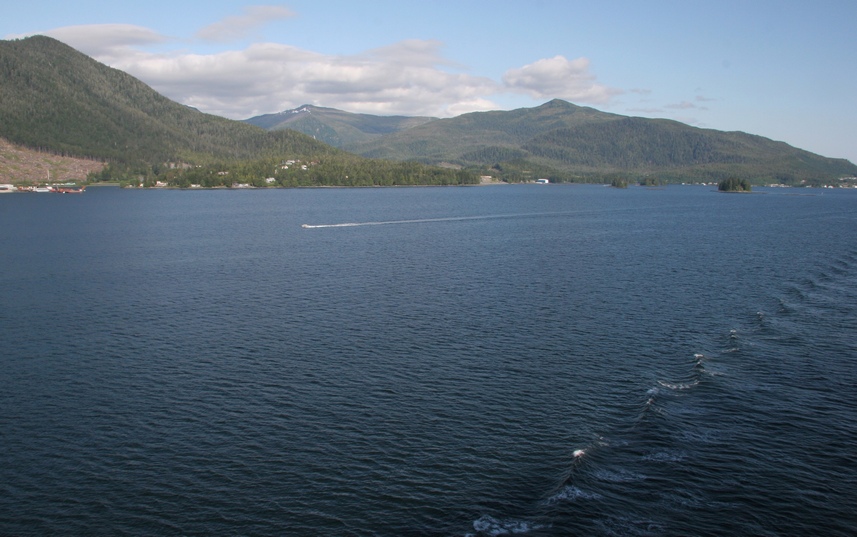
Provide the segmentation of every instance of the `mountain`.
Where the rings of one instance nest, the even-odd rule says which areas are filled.
[[[137,186],[215,187],[320,186],[424,185],[473,184],[480,180],[471,172],[414,163],[373,160],[350,154],[291,129],[267,130],[256,126],[203,113],[171,101],[132,76],[102,64],[60,42],[45,36],[13,41],[0,41],[0,182],[43,182],[50,179],[68,178],[118,181]],[[376,131],[390,132],[390,120],[374,121]]]
[[[510,180],[522,180],[539,176],[559,181],[607,181],[617,177],[668,182],[701,180],[717,181],[730,177],[761,183],[799,184],[834,180],[844,176],[857,176],[857,166],[846,160],[826,158],[770,139],[741,132],[727,132],[693,127],[676,121],[623,116],[576,105],[556,99],[537,107],[505,111],[475,112],[456,117],[421,122],[417,125],[363,138],[330,135],[326,138],[335,146],[367,157],[437,164],[453,164]],[[324,120],[334,114],[314,115],[317,131],[338,131],[350,116],[352,124],[366,124],[368,116],[337,111],[337,123]]]
[[[308,105],[304,105],[297,108],[277,113],[258,116],[246,120],[247,123],[270,130],[291,129],[308,135],[318,140],[333,146],[342,148],[368,142],[380,137],[412,128],[434,120],[430,117],[386,116],[350,113],[335,109]]]
[[[246,123],[205,114],[167,99],[137,79],[121,71],[106,66],[52,38],[37,36],[20,40],[0,41],[0,136],[15,144],[64,156],[93,158],[118,163],[163,163],[167,162],[202,163],[217,160],[255,158],[276,153],[312,155],[331,153],[333,148],[293,131],[270,132]]]
[[[825,158],[763,137],[697,128],[673,121],[627,117],[555,100],[534,108],[473,113],[445,119],[371,116],[306,105],[294,110],[239,122],[207,114],[171,101],[132,76],[102,64],[52,38],[40,36],[0,43],[0,138],[34,151],[27,156],[34,165],[40,154],[111,163],[101,177],[147,178],[148,184],[164,179],[175,184],[230,184],[252,178],[260,182],[273,178],[280,185],[329,184],[458,184],[472,182],[476,173],[513,181],[547,176],[555,181],[609,181],[616,178],[664,181],[743,179],[754,182],[809,183],[857,175],[857,167],[845,160]],[[299,159],[317,164],[310,175],[281,167],[279,163]],[[61,164],[54,164],[31,173],[44,177],[57,171]],[[320,141],[376,160],[367,163]],[[423,169],[410,163],[445,165],[447,171]],[[15,156],[7,156],[0,171],[13,168]],[[378,159],[408,163],[406,167],[381,163]],[[165,172],[200,167],[196,172]]]

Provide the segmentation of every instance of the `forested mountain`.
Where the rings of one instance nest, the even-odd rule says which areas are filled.
[[[100,158],[116,162],[195,162],[221,158],[247,158],[270,152],[284,150],[303,153],[325,153],[331,150],[308,137],[287,131],[271,133],[246,124],[203,113],[165,98],[137,79],[123,72],[106,66],[52,38],[37,36],[21,40],[0,41],[0,135],[12,142],[65,155]]]
[[[810,184],[857,174],[857,166],[845,160],[825,158],[764,137],[692,127],[675,121],[627,117],[555,100],[534,108],[472,113],[445,119],[372,116],[312,106],[250,119],[255,125],[210,115],[171,101],[128,74],[106,66],[52,38],[38,36],[20,40],[0,41],[0,138],[48,154],[108,162],[110,166],[98,177],[111,179],[119,175],[155,181],[165,177],[171,184],[211,184],[270,179],[282,185],[322,184],[456,184],[474,182],[476,175],[489,175],[512,182],[546,176],[554,181],[668,181],[742,179],[756,183]],[[446,171],[422,169],[414,163],[443,165]],[[287,160],[303,161],[300,167],[283,168]],[[345,153],[342,149],[373,159],[367,161]]]
[[[383,116],[350,113],[341,110],[310,105],[304,105],[297,108],[273,114],[258,116],[246,120],[246,122],[269,130],[291,129],[308,135],[318,140],[333,146],[343,148],[371,141],[382,136],[409,129],[436,119],[431,117]]]
[[[505,111],[475,112],[452,118],[429,121],[368,140],[329,136],[331,144],[367,157],[438,164],[449,163],[514,181],[546,176],[555,181],[609,181],[616,178],[665,182],[688,181],[718,181],[728,177],[735,177],[758,183],[800,184],[827,181],[857,174],[857,166],[843,159],[826,158],[773,140],[740,132],[728,132],[697,128],[675,121],[622,116],[575,105],[561,100],[554,100],[537,107]],[[320,131],[327,129],[337,131],[337,125],[331,122],[315,127]]]
[[[0,41],[0,137],[21,147],[38,150],[45,155],[45,167],[51,156],[66,156],[108,162],[108,167],[97,174],[96,179],[125,179],[132,183],[212,186],[250,184],[258,186],[289,185],[456,184],[477,182],[478,178],[470,173],[447,169],[431,169],[416,163],[406,164],[367,159],[351,155],[296,131],[287,129],[271,131],[242,122],[205,114],[167,99],[134,77],[106,66],[52,38],[38,36],[14,41]],[[0,180],[22,180],[5,168],[0,166]],[[36,166],[40,171],[34,181],[45,181],[45,174]]]

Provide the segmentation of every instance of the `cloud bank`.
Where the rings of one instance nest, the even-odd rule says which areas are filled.
[[[280,111],[309,103],[357,112],[385,115],[422,115],[446,117],[473,111],[498,109],[496,98],[523,96],[538,100],[561,98],[583,104],[605,104],[620,91],[599,83],[590,71],[589,59],[581,58],[571,60],[558,56],[507,70],[500,80],[472,74],[443,55],[443,44],[435,40],[410,39],[351,55],[323,54],[284,44],[264,42],[220,52],[193,53],[181,48],[189,44],[140,26],[108,24],[65,27],[43,32],[68,44],[104,63],[133,75],[171,99],[206,112],[236,119]],[[256,6],[197,31],[196,39],[208,42],[238,40],[269,21],[295,16],[287,8],[275,6]],[[177,48],[164,52],[155,52],[172,46]]]

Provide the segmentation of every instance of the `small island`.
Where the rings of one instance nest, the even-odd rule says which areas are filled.
[[[722,192],[751,192],[752,189],[750,184],[744,179],[731,178],[721,181],[718,185],[718,190]]]

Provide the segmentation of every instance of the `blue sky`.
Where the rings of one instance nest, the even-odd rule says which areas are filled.
[[[428,3],[405,0],[297,0],[273,4],[220,0],[123,2],[87,0],[72,2],[35,0],[7,3],[0,19],[0,36],[6,40],[39,33],[54,36],[102,62],[130,73],[170,98],[207,112],[238,119],[289,109],[307,103],[364,113],[451,116],[471,111],[531,107],[556,97],[616,114],[675,119],[699,127],[758,134],[827,156],[846,158],[857,164],[857,29],[857,2],[851,1],[633,1],[578,2],[571,0],[434,0]]]

